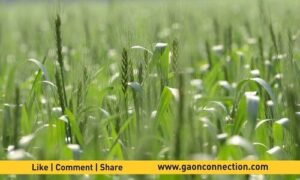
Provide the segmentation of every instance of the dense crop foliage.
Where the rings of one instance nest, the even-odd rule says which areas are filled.
[[[104,3],[86,2],[67,4],[47,3],[35,4],[0,4],[0,159],[73,159],[77,160],[106,159],[128,160],[135,159],[155,160],[188,159],[200,160],[205,159],[235,160],[244,159],[279,160],[300,160],[300,96],[299,61],[300,57],[299,44],[299,2],[290,0],[282,1],[243,1],[191,0],[189,1],[113,1]],[[156,176],[157,179],[170,179],[170,176]],[[192,176],[186,179],[201,179],[207,176],[196,177]],[[213,176],[218,179],[226,176]],[[264,176],[252,176],[260,179]],[[292,176],[284,178],[296,178]]]

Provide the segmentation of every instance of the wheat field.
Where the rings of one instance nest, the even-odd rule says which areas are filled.
[[[274,0],[239,1],[235,0],[220,1],[216,0],[183,0],[143,1],[131,0],[115,1],[40,1],[0,2],[0,160],[7,160],[208,160],[240,160],[244,159],[267,160],[300,160],[300,93],[299,65],[300,54],[299,40],[300,2],[291,0],[282,1]],[[233,176],[217,175],[203,176],[85,176],[2,176],[1,179],[173,179],[297,179],[297,176],[265,176],[261,175]]]

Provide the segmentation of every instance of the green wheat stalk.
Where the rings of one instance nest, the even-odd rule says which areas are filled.
[[[176,39],[174,39],[172,43],[172,67],[174,72],[177,73],[178,71],[178,66],[179,50],[179,41]]]
[[[59,97],[60,105],[62,109],[63,114],[65,114],[65,111],[68,106],[67,99],[67,97],[65,87],[64,67],[62,51],[62,47],[61,28],[61,19],[58,13],[57,16],[55,20],[55,32],[56,38],[57,56],[57,60],[59,64],[59,70],[56,69],[55,80],[56,78],[57,92]],[[72,141],[72,137],[71,128],[69,123],[66,123],[65,129],[66,131],[67,143],[71,143]]]
[[[64,75],[64,67],[62,51],[62,46],[61,29],[61,19],[58,13],[55,22],[55,31],[56,39],[57,55],[57,59],[59,64],[60,70],[61,81],[62,83],[63,97],[66,107],[67,105],[67,97],[65,88]]]
[[[213,67],[212,58],[210,47],[210,45],[207,39],[205,42],[205,45],[206,51],[209,67],[210,71]]]
[[[177,160],[182,158],[182,138],[184,126],[184,112],[185,106],[184,85],[184,81],[183,74],[179,74],[178,79],[178,83],[179,89],[178,87],[179,93],[179,100],[177,112],[177,120],[175,130],[175,143],[174,158],[177,159]]]
[[[20,109],[20,90],[18,86],[17,86],[15,90],[15,104],[14,119],[14,123],[13,134],[14,134],[13,143],[16,150],[18,147],[18,141],[20,133],[20,112],[21,114]]]

